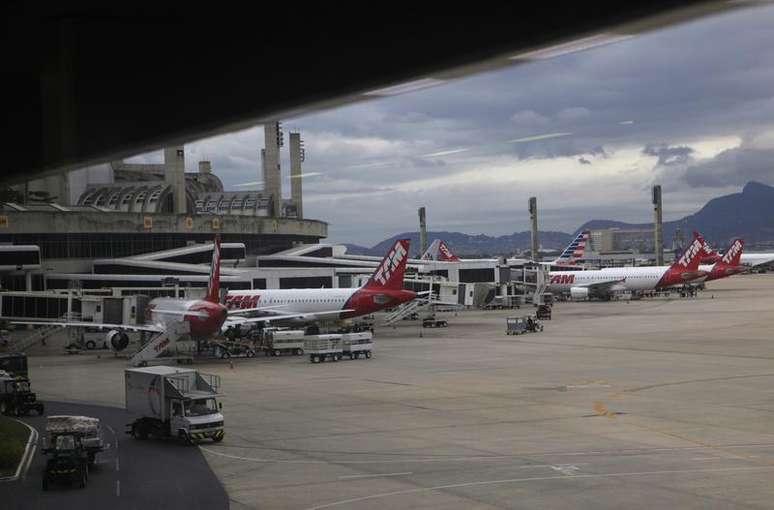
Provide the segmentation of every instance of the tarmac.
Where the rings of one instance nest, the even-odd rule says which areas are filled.
[[[500,311],[471,311],[437,314],[449,322],[449,328],[422,329],[419,321],[403,321],[395,327],[376,328],[374,358],[310,364],[308,357],[291,356],[199,362],[199,370],[222,375],[226,439],[220,444],[204,444],[199,448],[227,492],[231,509],[336,509],[655,508],[772,508],[774,485],[774,274],[738,276],[712,283],[695,298],[658,298],[632,301],[557,303],[543,332],[510,337],[505,335],[505,317],[535,312],[532,307]],[[29,361],[33,388],[44,400],[83,402],[122,406],[125,359],[89,354],[35,356]]]

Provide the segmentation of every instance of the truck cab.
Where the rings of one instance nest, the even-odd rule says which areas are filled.
[[[31,391],[29,379],[23,376],[14,376],[4,371],[0,370],[0,414],[19,416],[26,415],[33,410],[39,415],[44,414],[44,407],[42,403],[37,401],[36,394]]]
[[[170,431],[182,440],[189,441],[197,441],[208,437],[217,442],[221,441],[223,437],[222,427],[224,419],[220,411],[221,406],[214,396],[196,398],[174,399],[170,401]]]
[[[42,490],[47,490],[52,484],[63,483],[71,484],[76,483],[81,488],[85,488],[88,478],[88,455],[78,435],[74,434],[61,434],[56,436],[52,447],[43,449],[43,453],[48,456],[42,482]]]

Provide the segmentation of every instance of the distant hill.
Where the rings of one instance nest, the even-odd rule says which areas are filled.
[[[741,193],[736,193],[719,197],[711,200],[697,212],[675,221],[663,222],[665,246],[669,244],[676,229],[681,228],[687,240],[694,229],[700,231],[710,243],[725,246],[729,245],[734,238],[742,237],[748,245],[774,240],[774,187],[752,181],[745,185]],[[625,229],[653,228],[653,223],[634,224],[607,220],[591,220],[582,225],[575,233],[589,229],[608,228],[615,227]]]
[[[730,245],[733,238],[742,237],[748,246],[774,241],[774,187],[752,181],[745,185],[742,192],[723,196],[710,200],[696,213],[677,220],[664,222],[664,245],[669,246],[677,228],[681,228],[685,239],[689,239],[693,230],[699,230],[711,244],[723,247]],[[453,252],[461,257],[506,256],[529,249],[530,233],[526,231],[498,237],[439,231],[428,233],[428,244],[437,238],[444,240]],[[653,229],[653,223],[628,223],[603,219],[595,219],[586,222],[572,234],[549,231],[539,233],[541,247],[545,250],[563,250],[580,231],[592,229],[618,228],[623,229]],[[411,239],[411,255],[419,256],[419,232],[404,232],[385,240],[370,248],[356,245],[346,245],[350,254],[382,256],[397,239],[407,238]]]
[[[428,235],[428,245],[436,239],[444,240],[453,253],[461,257],[510,256],[517,252],[529,249],[530,243],[530,231],[518,232],[505,236],[494,237],[481,234],[473,235],[458,232],[430,231]],[[399,239],[410,239],[411,243],[410,247],[411,257],[420,257],[419,246],[419,233],[415,231],[398,234],[377,244],[370,248],[357,245],[347,244],[347,253],[355,255],[366,255],[381,256]],[[572,239],[569,233],[547,231],[538,233],[541,247],[546,250],[560,250],[566,247]]]

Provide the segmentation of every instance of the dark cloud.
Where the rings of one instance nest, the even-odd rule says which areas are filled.
[[[658,158],[657,165],[662,166],[682,165],[688,163],[695,151],[691,148],[687,146],[669,146],[666,144],[648,144],[643,149],[641,153]]]
[[[691,187],[725,187],[734,185],[741,186],[752,180],[768,183],[774,181],[774,149],[754,149],[741,147],[723,151],[711,160],[694,165],[686,169],[683,180]]]

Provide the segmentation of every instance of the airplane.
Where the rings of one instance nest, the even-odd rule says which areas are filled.
[[[741,258],[740,263],[745,266],[751,267],[772,262],[774,262],[774,253],[744,253]],[[719,261],[722,257],[716,250],[712,249],[700,233],[694,231],[694,235],[699,237],[702,243],[702,250],[703,256],[701,262],[703,264],[713,264]]]
[[[723,256],[713,264],[709,265],[700,265],[699,269],[708,272],[705,277],[695,280],[698,281],[711,281],[741,273],[747,270],[747,267],[740,264],[744,243],[742,239],[736,239]],[[697,238],[703,243],[705,242],[698,233]]]
[[[709,272],[699,269],[702,245],[698,239],[694,239],[693,243],[688,247],[680,258],[670,266],[606,268],[596,270],[574,271],[557,271],[549,272],[549,282],[546,290],[556,293],[569,292],[571,299],[585,299],[591,297],[600,297],[608,300],[614,292],[654,290],[683,285],[696,279],[706,276]]]
[[[325,320],[345,319],[365,315],[414,300],[419,295],[430,292],[419,292],[403,289],[403,280],[408,258],[409,239],[401,239],[395,243],[363,287],[353,288],[284,289],[240,290],[229,291],[226,297],[226,306],[230,312],[261,312],[260,316],[229,319],[224,325],[238,325],[259,322],[311,322]]]
[[[36,321],[12,321],[13,324],[54,326],[83,328],[108,329],[105,340],[107,345],[114,351],[120,351],[126,348],[130,342],[126,332],[143,332],[157,334],[166,332],[177,323],[187,322],[191,337],[195,339],[204,339],[218,333],[230,315],[237,315],[248,311],[231,312],[220,302],[220,236],[215,236],[210,274],[206,294],[203,299],[172,298],[165,297],[155,298],[149,302],[145,312],[148,323],[135,325],[103,323],[84,321],[62,322]]]

